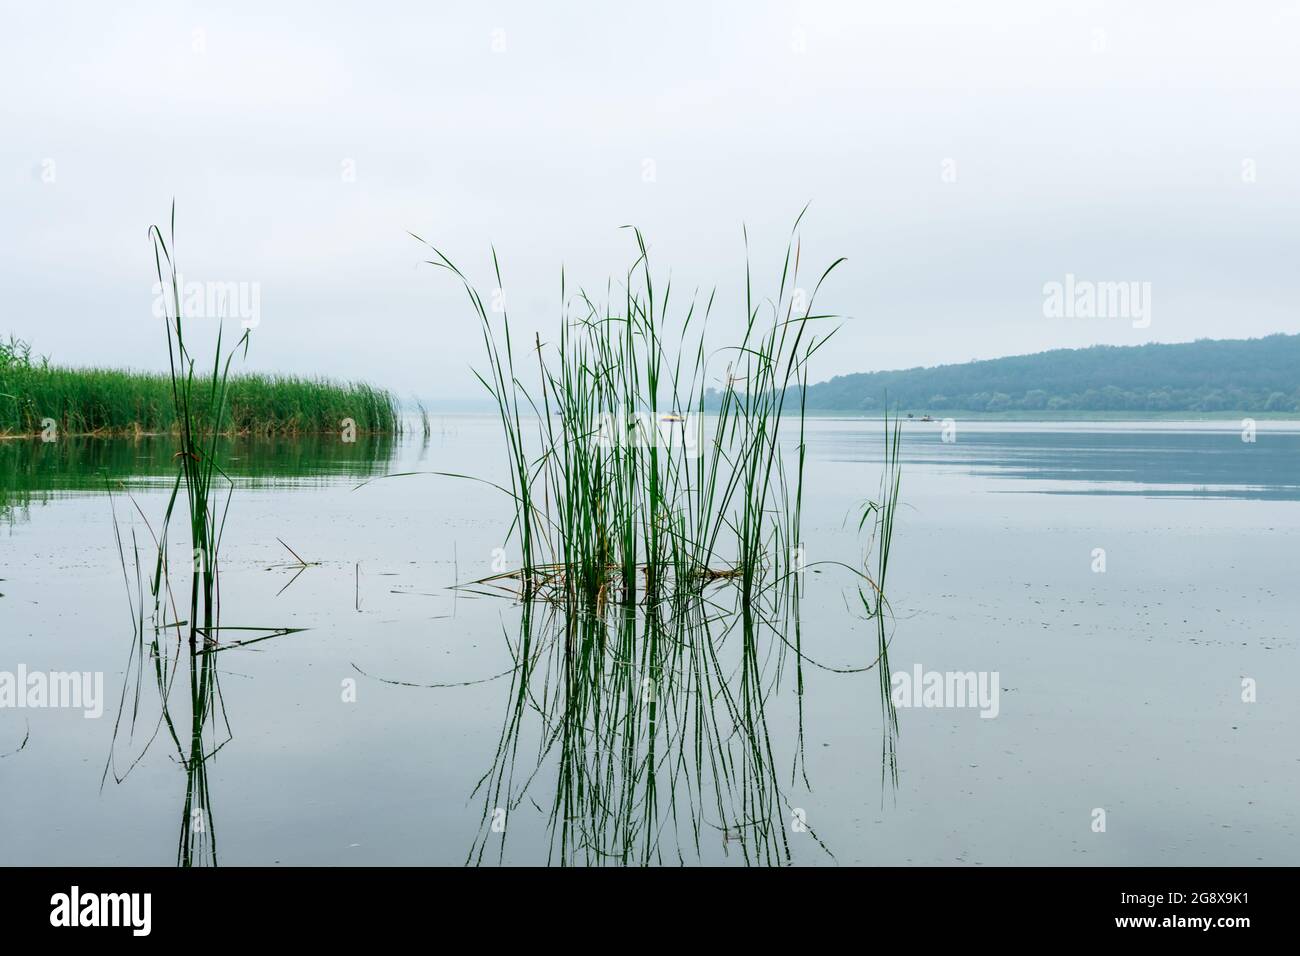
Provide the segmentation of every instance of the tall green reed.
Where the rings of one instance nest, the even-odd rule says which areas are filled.
[[[175,247],[175,209],[173,204],[169,234],[171,248],[157,224],[150,227],[159,284],[163,289],[171,391],[179,435],[179,472],[163,522],[162,549],[166,547],[166,533],[179,489],[185,489],[194,570],[190,606],[190,641],[192,645],[200,631],[200,613],[203,633],[211,632],[218,610],[217,553],[234,483],[218,464],[217,451],[227,408],[229,370],[235,355],[242,349],[246,356],[250,332],[246,329],[222,362],[223,323],[218,322],[211,370],[206,380],[200,379],[197,360],[186,344],[186,328],[178,275],[172,251]],[[221,480],[227,492],[225,507],[217,508]]]
[[[170,390],[179,448],[173,457],[177,470],[161,521],[156,529],[132,497],[132,503],[151,539],[152,548],[143,550],[133,529],[129,556],[114,505],[113,520],[123,574],[131,602],[132,642],[104,780],[112,773],[118,783],[142,760],[153,741],[165,731],[187,776],[176,862],[181,866],[218,862],[208,774],[209,762],[232,738],[221,692],[216,653],[295,631],[287,628],[233,627],[221,625],[219,554],[235,483],[220,463],[221,439],[227,419],[231,363],[241,349],[247,354],[249,330],[223,355],[223,330],[218,323],[211,366],[201,365],[191,345],[193,335],[183,313],[175,255],[175,205],[167,235],[157,225],[149,227],[159,284],[163,288]],[[121,775],[115,765],[120,732],[134,742],[145,687],[154,684],[160,703],[157,721]],[[178,513],[187,524],[189,550],[183,563],[190,571],[187,617],[172,588],[171,525]],[[172,712],[171,693],[183,666],[188,677],[188,726]],[[222,636],[227,630],[250,634],[245,639],[223,643]]]
[[[544,597],[592,607],[683,598],[718,580],[735,580],[747,605],[761,589],[787,578],[799,539],[805,456],[802,399],[810,359],[835,333],[813,306],[822,284],[843,259],[830,263],[806,296],[799,286],[802,212],[791,233],[774,299],[756,295],[746,247],[741,341],[732,346],[710,351],[704,331],[715,309],[716,293],[689,296],[679,307],[670,280],[658,281],[643,234],[632,228],[637,256],[618,284],[609,283],[600,301],[581,287],[572,292],[561,274],[562,317],[555,344],[517,348],[508,310],[493,311],[466,275],[435,246],[430,264],[451,271],[464,289],[481,329],[488,365],[475,374],[494,400],[507,448],[509,487],[522,563],[515,575],[525,599]],[[782,425],[798,416],[797,452],[790,461]],[[725,360],[719,391],[708,384]],[[502,286],[500,262],[492,251],[496,284]]]
[[[859,524],[859,532],[870,525],[872,530],[866,557],[867,567],[863,576],[868,587],[858,589],[859,598],[867,618],[876,624],[877,656],[874,664],[879,682],[882,723],[882,779],[887,778],[896,787],[898,782],[897,740],[899,729],[896,709],[891,694],[889,658],[888,654],[891,637],[888,626],[891,619],[886,591],[886,578],[901,487],[901,418],[895,418],[891,424],[887,410],[884,419],[885,451],[878,499],[869,501],[864,507]],[[870,567],[874,556],[874,568]]]
[[[454,274],[477,316],[488,362],[476,376],[492,397],[507,450],[508,493],[522,558],[520,568],[476,583],[517,584],[522,618],[506,719],[493,765],[478,786],[484,798],[483,831],[469,862],[482,862],[497,814],[519,807],[544,764],[554,763],[557,781],[549,814],[554,861],[653,863],[693,842],[697,857],[708,826],[735,835],[746,862],[785,863],[792,859],[781,814],[787,804],[765,715],[788,652],[795,670],[799,728],[791,784],[803,765],[804,665],[844,672],[879,671],[882,709],[882,772],[897,784],[896,720],[889,697],[886,569],[898,499],[898,425],[886,426],[885,471],[879,499],[866,507],[858,531],[871,530],[866,566],[851,569],[862,581],[861,608],[877,626],[876,659],[861,668],[828,668],[804,654],[798,607],[802,587],[806,396],[810,361],[836,331],[813,304],[838,258],[821,272],[808,295],[801,289],[800,214],[791,233],[773,298],[756,293],[746,237],[742,333],[737,345],[710,350],[705,331],[718,306],[717,295],[674,297],[671,281],[658,281],[644,236],[633,228],[637,255],[629,269],[598,298],[560,276],[562,315],[554,343],[519,346],[507,310],[495,311],[458,266],[433,245],[431,264]],[[519,749],[529,711],[542,717],[538,755],[519,768]],[[724,612],[705,589],[719,580],[734,584],[735,604]],[[663,439],[660,425],[697,424],[697,441]],[[503,286],[500,262],[493,250],[494,283]],[[687,842],[664,838],[684,825]],[[718,390],[709,383],[725,362]],[[721,649],[735,635],[726,664]]]

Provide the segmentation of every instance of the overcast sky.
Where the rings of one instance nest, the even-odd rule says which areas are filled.
[[[357,377],[432,399],[479,394],[468,368],[479,360],[478,325],[447,276],[427,266],[410,230],[438,243],[490,292],[490,243],[499,249],[510,316],[524,329],[555,327],[561,264],[571,283],[600,288],[634,258],[625,223],[639,224],[676,288],[718,286],[717,336],[740,316],[746,224],[759,284],[773,292],[790,223],[812,201],[802,232],[806,268],[847,256],[822,303],[847,317],[836,348],[819,353],[812,377],[1097,344],[1255,336],[1300,328],[1300,3],[806,2],[401,3],[37,4],[4,1],[0,46],[0,334],[15,333],[62,363],[164,368],[167,350],[152,312],[153,261],[145,233],[176,201],[180,268],[187,280],[257,283],[261,313],[246,368]],[[1150,282],[1150,321],[1045,317],[1043,286],[1070,273],[1083,280]]]

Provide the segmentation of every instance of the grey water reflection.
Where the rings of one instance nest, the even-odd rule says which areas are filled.
[[[0,521],[21,520],[32,503],[43,503],[59,496],[76,493],[101,493],[121,486],[147,488],[170,487],[175,480],[177,444],[173,436],[154,435],[135,438],[64,437],[52,442],[24,438],[0,440]],[[270,437],[240,436],[219,443],[219,459],[225,472],[241,487],[306,487],[348,477],[364,478],[385,472],[396,454],[401,439],[387,434],[358,434],[353,442],[342,441],[338,435],[311,435]]]
[[[1116,694],[1113,673],[1078,669],[1077,642],[1042,643],[1039,632],[1091,635],[1136,674],[1156,652],[1170,679],[1154,688],[1176,715],[1185,694],[1251,667],[1287,673],[1285,559],[1295,540],[1293,501],[1300,500],[1300,432],[1264,422],[1252,444],[1234,426],[1100,426],[957,422],[956,442],[943,442],[940,423],[908,423],[902,443],[906,519],[897,582],[900,667],[918,659],[1017,673],[998,722],[905,711],[899,812],[872,812],[892,796],[875,760],[890,722],[876,717],[873,626],[857,606],[851,573],[810,566],[823,558],[851,558],[859,544],[843,515],[863,496],[881,445],[877,422],[809,422],[809,564],[802,607],[742,609],[722,584],[696,606],[617,608],[600,617],[481,599],[450,589],[487,562],[506,527],[493,493],[397,479],[352,494],[353,479],[417,467],[421,435],[344,445],[335,438],[232,441],[229,470],[236,486],[273,489],[233,500],[219,651],[181,629],[188,614],[155,609],[153,528],[175,478],[174,445],[165,439],[0,442],[0,501],[16,507],[0,558],[0,626],[9,660],[108,672],[110,721],[121,693],[122,723],[109,758],[106,730],[33,712],[31,723],[7,721],[0,736],[0,766],[20,807],[0,824],[5,860],[87,859],[198,865],[304,860],[324,864],[372,863],[755,864],[953,861],[952,832],[984,860],[1058,862],[1074,851],[1048,807],[1099,774],[1144,795],[1146,813],[1178,817],[1216,859],[1295,858],[1285,802],[1233,816],[1234,828],[1194,829],[1231,796],[1221,774],[1209,774],[1164,737],[1129,743],[1134,766],[1172,765],[1161,780],[1117,763],[1054,702],[1063,695],[1108,734],[1145,717],[1147,694]],[[1064,500],[1046,494],[1260,500],[1258,507],[1218,508],[1183,500],[1126,508],[1119,499],[1078,498],[1062,513],[1129,540],[1152,561],[1167,561],[1181,591],[1161,579],[1053,570],[1038,528]],[[1226,709],[1218,715],[1232,732],[1193,738],[1228,759],[1268,765],[1286,787],[1291,764],[1274,761],[1292,702],[1280,700],[1281,717],[1248,733]],[[497,448],[491,420],[450,419],[426,466],[490,474]],[[1234,605],[1184,557],[1206,527],[1218,542],[1244,541],[1230,585],[1251,597]],[[405,687],[465,687],[453,690],[363,689],[363,710],[342,706],[337,680],[355,675],[353,660]],[[1197,861],[1192,850],[1110,844],[1106,862]],[[135,617],[128,636],[118,550],[104,524],[113,490]],[[290,561],[274,537],[280,535],[318,565],[281,597]],[[1204,642],[1219,608],[1237,607],[1232,646]],[[1025,771],[1029,811],[1008,812],[1002,778]],[[299,827],[277,825],[324,792],[331,805]],[[981,571],[991,544],[1006,559],[1013,585]],[[373,759],[384,777],[337,770],[340,757]],[[166,826],[161,840],[130,828],[143,809]],[[371,573],[364,611],[354,605],[357,560]],[[300,645],[292,636],[238,649],[288,626],[310,627]],[[86,769],[79,790],[59,782],[72,764]],[[188,585],[188,560],[177,552],[176,585]],[[28,524],[23,502],[53,504]],[[137,513],[122,489],[148,488]],[[1039,850],[1015,841],[1028,824]],[[960,801],[946,784],[970,778]],[[450,809],[427,824],[427,803]],[[71,582],[47,596],[46,581]]]
[[[107,493],[111,505],[122,491],[144,522],[142,529],[120,525],[115,504],[112,511],[117,550],[130,607],[131,636],[111,745],[100,784],[123,784],[153,746],[164,746],[186,776],[175,862],[182,867],[218,865],[218,852],[208,768],[218,753],[234,740],[217,666],[217,653],[296,632],[296,627],[222,626],[217,552],[211,555],[211,598],[200,621],[195,602],[189,605],[190,620],[172,587],[173,572],[200,574],[199,559],[176,561],[168,551],[168,530],[180,485],[172,437],[152,436],[134,440],[72,439],[59,442],[11,442],[0,446],[1,502],[11,520],[33,502],[77,492]],[[381,473],[392,458],[396,444],[392,436],[369,435],[350,443],[315,435],[293,439],[247,438],[229,439],[221,450],[223,499],[240,487],[292,486]],[[129,495],[136,488],[172,488],[171,502],[163,513],[147,517]],[[220,508],[203,514],[219,543],[226,512]]]
[[[950,440],[945,441],[943,422],[910,422],[902,440],[903,463],[1008,481],[1041,483],[1036,487],[1008,487],[996,490],[1064,494],[1300,501],[1300,430],[1285,426],[1261,427],[1253,435],[1232,424],[1187,423],[1186,427],[1159,426],[1049,425],[1022,423],[956,423]],[[878,450],[860,422],[852,423],[820,422],[829,456],[859,461],[878,461]]]

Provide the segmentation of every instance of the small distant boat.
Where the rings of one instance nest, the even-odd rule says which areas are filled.
[[[680,423],[686,421],[685,417],[675,414],[669,414],[661,416],[660,422],[671,423]]]
[[[931,422],[934,420],[931,416],[927,414],[922,417],[919,421],[926,422]]]

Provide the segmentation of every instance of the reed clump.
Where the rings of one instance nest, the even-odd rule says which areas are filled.
[[[697,594],[714,581],[733,581],[747,606],[761,588],[789,578],[802,555],[799,532],[805,455],[803,400],[810,358],[833,336],[832,315],[816,312],[817,291],[842,259],[831,263],[806,290],[800,285],[801,248],[796,220],[772,298],[761,298],[754,289],[747,249],[738,343],[710,350],[704,333],[714,313],[716,293],[682,296],[654,273],[643,234],[633,229],[637,256],[620,281],[610,282],[601,298],[561,281],[562,319],[553,343],[516,341],[507,310],[495,311],[460,269],[435,246],[430,264],[451,271],[463,286],[481,327],[488,365],[477,375],[495,401],[508,455],[508,484],[502,486],[514,503],[513,535],[521,552],[520,568],[482,583],[514,584],[525,600],[544,599],[595,608],[652,603]],[[496,286],[502,286],[500,266],[493,252]]]

